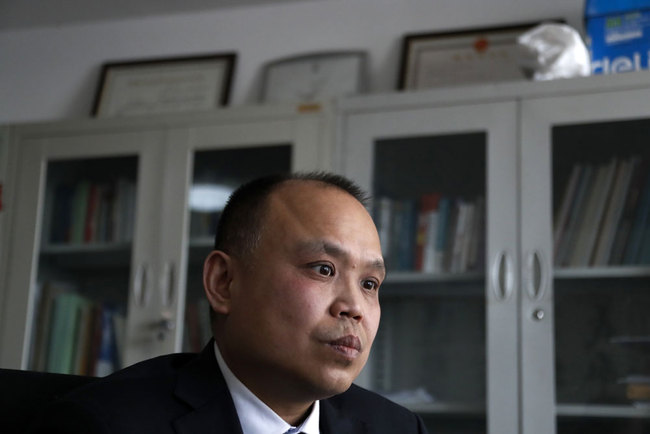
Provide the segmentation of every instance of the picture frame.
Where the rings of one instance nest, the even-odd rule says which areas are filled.
[[[305,54],[287,57],[271,61],[264,65],[262,72],[262,83],[259,101],[265,103],[274,103],[289,102],[306,104],[327,100],[332,98],[360,93],[364,91],[366,82],[367,55],[365,51],[357,50],[348,51],[331,51]]]
[[[527,79],[527,72],[519,66],[517,59],[519,50],[517,42],[518,36],[542,23],[540,22],[448,32],[407,34],[403,37],[399,77],[397,90],[409,90],[477,83]]]
[[[91,114],[96,117],[116,117],[209,110],[226,105],[229,99],[237,57],[236,53],[228,52],[207,55],[114,62],[105,63],[102,67],[100,79]]]

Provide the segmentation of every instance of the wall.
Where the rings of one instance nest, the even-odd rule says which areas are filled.
[[[0,123],[8,123],[54,119],[86,117],[90,111],[102,63],[109,61],[232,51],[238,52],[238,63],[231,100],[233,106],[255,102],[258,93],[260,68],[268,60],[311,51],[341,49],[366,49],[369,54],[370,92],[383,92],[393,90],[397,79],[401,38],[405,33],[442,31],[476,27],[533,22],[549,18],[562,18],[578,29],[582,29],[583,0],[318,0],[273,5],[226,8],[209,12],[6,32],[0,33]]]

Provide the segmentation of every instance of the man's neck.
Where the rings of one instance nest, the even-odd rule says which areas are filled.
[[[304,422],[309,415],[314,404],[315,400],[301,400],[291,396],[287,396],[287,393],[291,388],[284,384],[273,387],[256,387],[257,382],[251,381],[247,381],[248,377],[241,375],[241,370],[232,369],[233,365],[241,367],[240,364],[232,362],[228,358],[228,354],[217,344],[219,355],[232,375],[254,395],[267,406],[284,421],[293,426],[298,426]],[[265,391],[270,390],[270,392]]]

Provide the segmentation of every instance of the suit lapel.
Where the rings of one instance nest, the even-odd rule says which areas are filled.
[[[214,353],[213,341],[211,340],[196,360],[189,364],[180,371],[178,380],[175,390],[176,397],[192,407],[192,411],[172,422],[177,434],[243,434],[233,401],[217,362]],[[320,420],[319,425],[321,434],[360,434],[367,433],[367,429],[364,423],[355,418],[349,416],[329,400],[320,400]]]
[[[214,353],[213,341],[211,340],[196,360],[189,364],[181,370],[175,390],[175,395],[194,409],[172,423],[178,434],[193,434],[224,433],[243,434],[230,393],[216,361]]]
[[[360,434],[367,433],[367,428],[365,424],[358,419],[350,417],[333,404],[330,400],[321,400],[320,403],[320,423],[319,421],[320,434],[339,434],[343,433],[350,434]]]

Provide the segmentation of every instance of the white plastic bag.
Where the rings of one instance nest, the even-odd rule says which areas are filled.
[[[576,30],[567,25],[551,23],[553,24],[542,24],[519,36],[518,44],[522,53],[521,62],[522,67],[532,72],[532,78],[536,80],[549,80],[559,78],[566,78],[582,76],[588,76],[590,72],[590,55],[582,39]]]

